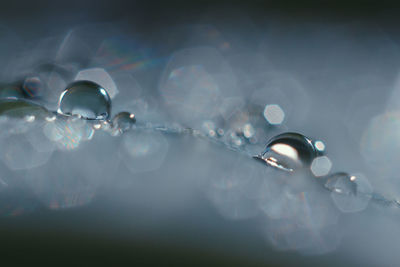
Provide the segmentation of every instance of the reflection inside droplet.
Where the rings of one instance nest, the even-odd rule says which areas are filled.
[[[324,176],[328,174],[332,166],[332,162],[330,160],[327,156],[319,156],[321,157],[317,157],[312,161],[311,168],[311,172],[315,175],[313,176],[319,177]]]
[[[109,96],[105,89],[99,85],[93,82],[89,81],[76,81],[67,86],[67,88],[60,96],[59,102],[58,113],[69,116],[76,115],[86,119],[93,120],[105,120],[109,118],[111,110],[111,101]]]
[[[356,178],[353,176],[347,173],[343,172],[338,172],[340,173],[335,173],[329,176],[327,180],[326,179],[325,187],[329,190],[336,193],[346,195],[356,195],[357,193],[357,185],[355,182]]]
[[[273,138],[269,141],[267,146],[264,152],[256,158],[261,160],[271,166],[282,170],[289,171],[293,171],[300,168],[310,166],[311,162],[316,156],[316,152],[311,140],[304,136],[300,134],[296,133],[283,133]]]
[[[132,128],[132,125],[136,122],[136,118],[134,114],[133,113],[125,112],[121,112],[114,116],[112,122],[115,132],[115,134],[120,133],[127,131]]]

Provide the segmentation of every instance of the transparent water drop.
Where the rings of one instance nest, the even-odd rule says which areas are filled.
[[[314,142],[314,146],[319,153],[322,154],[325,152],[326,147],[323,141],[319,140],[318,140]]]
[[[112,121],[113,126],[116,132],[117,131],[118,133],[122,133],[131,129],[133,124],[136,122],[136,118],[134,114],[133,113],[125,112],[121,112],[114,116],[114,117]]]
[[[328,177],[325,183],[325,187],[329,190],[336,193],[346,195],[356,195],[357,193],[357,184],[355,183],[355,179],[349,174],[345,172],[340,172],[332,174]]]
[[[90,120],[108,120],[111,112],[111,101],[109,96],[106,90],[101,86],[91,81],[75,81],[67,86],[60,96],[58,108],[58,113],[68,116],[77,115],[83,118]]]
[[[47,117],[51,114],[47,109],[40,105],[30,101],[20,99],[10,98],[0,99],[0,116],[6,116],[14,118],[25,118],[23,119],[29,118],[29,120],[33,121],[38,118],[43,119]]]
[[[372,196],[373,191],[371,186],[367,179],[364,175],[360,174],[356,174],[352,175],[344,172],[340,172],[331,175],[327,180],[325,184],[326,188],[331,191],[331,197],[334,203],[339,210],[346,213],[362,211],[366,208]]]
[[[283,133],[272,138],[268,143],[265,150],[261,155],[255,156],[255,158],[261,160],[270,166],[283,170],[288,171],[293,171],[300,168],[309,167],[314,158],[318,155],[310,139],[298,133]]]

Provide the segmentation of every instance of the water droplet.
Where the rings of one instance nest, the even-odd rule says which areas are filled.
[[[285,113],[284,112],[280,106],[276,104],[272,104],[270,105],[266,105],[264,110],[263,114],[268,123],[269,123],[272,125],[281,125],[285,117]]]
[[[22,86],[23,93],[29,98],[33,98],[40,97],[43,93],[43,88],[44,86],[40,78],[38,77],[32,76],[34,77],[27,77],[24,82]]]
[[[296,133],[284,133],[274,137],[269,141],[265,150],[261,155],[254,157],[257,159],[259,159],[271,166],[282,170],[289,171],[293,171],[297,169],[305,167],[309,167],[311,163],[317,154],[311,140],[303,135]]]
[[[314,142],[314,145],[317,151],[321,153],[325,152],[325,147],[326,149],[324,142],[323,142],[319,140],[318,140]]]
[[[326,188],[331,191],[331,197],[334,203],[339,210],[343,212],[357,212],[365,209],[367,206],[372,196],[372,188],[367,179],[364,175],[360,174],[351,175],[344,172],[339,172],[331,175],[327,180],[325,184]]]
[[[202,130],[203,130],[205,134],[209,135],[211,137],[215,137],[216,133],[215,130],[216,126],[215,126],[214,122],[207,120],[208,121],[204,121],[202,125]]]
[[[30,101],[20,99],[9,98],[5,99],[0,99],[0,115],[16,118],[20,118],[29,119],[26,121],[34,121],[36,117],[43,119],[49,116],[50,112],[45,108],[37,104]]]
[[[313,176],[319,177],[324,176],[328,174],[332,166],[332,163],[330,159],[326,156],[318,156],[320,157],[316,157],[312,162],[311,167],[311,172],[315,175]]]
[[[109,96],[106,90],[99,85],[93,82],[89,81],[76,81],[67,86],[67,88],[60,96],[59,102],[58,113],[69,116],[76,115],[86,119],[93,120],[104,120],[109,119],[111,111],[111,101]]]
[[[338,172],[340,173],[335,173],[329,176],[326,181],[325,186],[327,189],[338,194],[349,195],[356,195],[357,193],[357,185],[355,182],[355,176],[351,176],[350,174],[343,172]]]
[[[121,112],[114,116],[112,123],[114,128],[115,134],[122,133],[131,129],[133,124],[136,122],[136,118],[134,114],[133,113],[125,112]]]

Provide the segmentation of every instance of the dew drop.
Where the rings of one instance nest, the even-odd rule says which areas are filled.
[[[111,101],[109,96],[106,90],[99,85],[91,81],[76,81],[68,85],[66,90],[64,90],[60,96],[58,108],[58,113],[68,116],[76,115],[83,118],[90,120],[108,120],[111,112]]]
[[[40,78],[35,76],[31,77],[27,77],[24,81],[22,87],[23,92],[26,96],[28,98],[34,98],[39,97],[43,94],[44,88],[44,86]]]
[[[136,118],[134,114],[133,113],[125,112],[121,112],[114,116],[114,117],[112,121],[113,126],[116,131],[120,133],[127,131],[132,128],[132,125],[136,122]]]
[[[365,176],[361,174],[357,174],[351,175],[347,173],[343,172],[339,172],[331,175],[327,179],[325,183],[326,188],[331,191],[331,197],[334,203],[339,210],[343,212],[357,212],[365,209],[367,206],[372,196],[372,188]]]
[[[326,181],[325,183],[325,187],[329,190],[338,194],[347,195],[356,195],[357,193],[357,184],[355,183],[355,179],[349,174],[345,172],[338,172],[340,173],[335,173],[329,176]]]
[[[314,158],[318,155],[317,154],[311,140],[303,135],[296,133],[283,133],[272,138],[268,143],[265,150],[261,155],[255,156],[255,158],[261,160],[270,166],[286,171],[290,172],[300,168],[309,167]]]

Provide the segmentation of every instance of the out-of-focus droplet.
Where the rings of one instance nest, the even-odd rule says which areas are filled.
[[[43,119],[49,116],[50,112],[44,107],[30,101],[19,99],[10,98],[6,99],[0,99],[0,116],[6,116],[16,118],[22,118],[26,119],[27,118],[31,120],[37,118]]]
[[[356,195],[357,193],[357,185],[354,178],[356,176],[351,176],[350,174],[343,172],[338,172],[340,173],[335,173],[329,176],[326,181],[325,186],[327,189],[331,191],[339,194],[348,195]]]
[[[314,142],[314,146],[317,151],[321,153],[325,152],[325,146],[324,142],[323,142],[319,140],[318,140]]]
[[[120,133],[122,133],[131,129],[133,125],[136,121],[136,118],[134,114],[133,113],[125,112],[121,112],[114,116],[114,117],[112,121],[113,126],[116,131]]]
[[[263,113],[264,117],[270,125],[281,125],[285,117],[285,113],[284,112],[280,106],[276,104],[271,104],[273,105],[266,105]]]
[[[328,174],[332,166],[332,163],[330,159],[326,156],[319,156],[321,157],[317,157],[312,161],[311,168],[311,172],[315,175],[313,176],[319,177],[324,176]]]
[[[343,172],[339,172],[331,175],[327,180],[325,184],[325,187],[332,192],[331,197],[336,206],[340,211],[348,213],[361,211],[366,208],[372,196],[372,188],[367,179],[361,174],[350,175],[350,174]]]
[[[265,150],[261,155],[254,157],[263,161],[270,166],[283,170],[288,171],[293,171],[300,168],[309,167],[311,163],[317,154],[311,140],[303,135],[296,133],[284,133],[274,137],[269,141]]]
[[[253,126],[249,123],[248,123],[243,126],[243,135],[248,139],[252,138],[254,136],[255,132],[255,130]]]
[[[35,98],[40,97],[43,93],[43,86],[44,86],[40,78],[35,76],[31,77],[27,77],[24,81],[24,82],[22,86],[23,93],[29,98]]]
[[[163,135],[158,132],[146,131],[130,131],[122,136],[122,140],[120,154],[122,160],[130,171],[134,173],[145,172],[158,169],[163,163],[167,154],[168,148],[169,147],[168,142]]]
[[[58,113],[68,116],[77,115],[83,118],[91,120],[104,120],[109,119],[111,111],[111,101],[109,96],[106,90],[101,86],[91,81],[76,81],[67,86],[67,89],[63,91],[60,96],[58,108]]]

